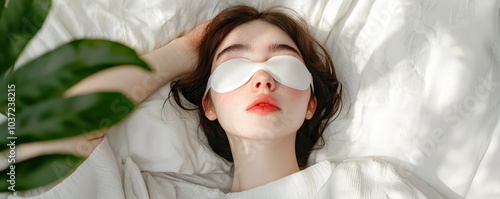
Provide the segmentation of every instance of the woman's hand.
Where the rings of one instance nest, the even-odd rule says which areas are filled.
[[[102,140],[107,129],[101,129],[93,132],[77,136],[56,140],[52,140],[40,142],[33,142],[21,144],[18,146],[16,146],[16,163],[39,156],[43,155],[54,154],[67,154],[74,155],[82,157],[87,157],[91,154],[94,149]],[[0,170],[5,169],[4,167],[8,166],[7,160],[3,160],[0,153]],[[1,151],[6,158],[8,155],[8,151]]]
[[[155,72],[153,79],[157,80],[159,84],[164,84],[194,70],[198,57],[198,53],[197,49],[204,34],[204,31],[209,22],[204,22],[196,27],[192,30],[184,34],[180,37],[172,41],[168,44],[145,55],[142,58],[148,62]]]
[[[186,33],[177,39],[185,44],[186,46],[186,47],[195,51],[198,47],[204,34],[205,29],[206,27],[210,22],[211,21],[207,21],[197,26],[189,32]]]

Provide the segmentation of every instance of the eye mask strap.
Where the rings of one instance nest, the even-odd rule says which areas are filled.
[[[278,82],[288,87],[300,90],[306,90],[310,84],[313,90],[312,76],[303,63],[298,59],[291,56],[284,55],[282,56],[276,56],[265,62],[253,62],[246,59],[233,59],[225,62],[220,65],[209,78],[205,94],[205,96],[210,88],[217,92],[222,93],[228,92],[236,89],[240,87],[250,80],[257,71],[262,70],[267,72]]]

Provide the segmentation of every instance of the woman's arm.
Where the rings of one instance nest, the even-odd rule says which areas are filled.
[[[198,47],[203,32],[208,22],[205,22],[184,35],[174,40],[168,44],[141,57],[152,68],[152,72],[146,71],[137,67],[131,66],[120,66],[99,72],[87,78],[70,88],[64,95],[71,96],[100,91],[118,91],[123,93],[133,101],[138,103],[141,102],[163,85],[194,69],[195,62],[197,58],[196,48]]]
[[[117,91],[121,92],[133,101],[137,103],[141,102],[163,85],[188,72],[193,68],[197,57],[194,44],[189,42],[186,37],[181,37],[158,49],[141,57],[152,69],[152,73],[137,67],[131,66],[119,66],[99,72],[83,80],[69,89],[64,95],[71,96],[100,91]]]

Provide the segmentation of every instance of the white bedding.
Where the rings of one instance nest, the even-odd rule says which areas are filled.
[[[312,154],[310,164],[327,159],[339,161],[351,157],[378,156],[394,163],[404,165],[446,197],[489,198],[500,197],[500,165],[500,116],[500,3],[496,0],[362,0],[334,0],[304,1],[284,0],[272,1],[256,0],[248,3],[261,8],[273,5],[283,5],[293,8],[309,22],[318,39],[323,42],[331,54],[344,86],[345,96],[343,112],[328,128],[324,135],[328,145]],[[230,5],[241,2],[236,0],[216,1],[176,0],[104,0],[100,1],[84,0],[77,1],[53,0],[52,10],[43,28],[21,55],[19,64],[24,63],[30,59],[69,40],[79,38],[105,38],[125,43],[143,54],[161,46],[198,24],[213,17],[218,11]],[[168,103],[163,113],[161,107],[169,88],[167,84],[140,106],[128,119],[111,130],[107,136],[114,152],[124,159],[131,157],[142,171],[159,172],[173,172],[202,175],[229,171],[229,165],[201,144],[197,138],[195,121],[191,115],[177,112]]]

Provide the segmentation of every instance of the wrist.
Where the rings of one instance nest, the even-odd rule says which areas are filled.
[[[171,42],[171,43],[174,42],[176,43],[173,45],[178,45],[176,46],[183,49],[183,50],[195,53],[197,53],[196,50],[197,52],[198,43],[189,39],[185,37],[179,37]]]
[[[166,45],[147,54],[142,57],[156,73],[167,73],[169,74],[167,79],[174,78],[193,70],[197,60],[197,54],[196,50],[189,42],[186,38],[181,37],[176,39],[172,41]]]

